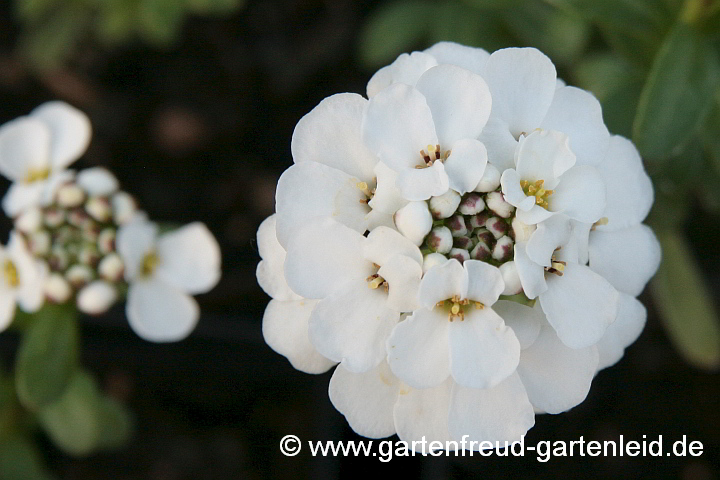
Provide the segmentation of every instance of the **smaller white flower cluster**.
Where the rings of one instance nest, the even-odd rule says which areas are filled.
[[[563,84],[549,58],[534,49],[506,49],[493,52],[442,42],[423,52],[406,53],[371,77],[366,95],[340,94],[327,98],[298,122],[292,140],[293,165],[279,178],[275,214],[260,225],[258,281],[271,298],[262,323],[266,342],[300,370],[319,374],[338,364],[330,383],[330,399],[357,433],[375,438],[397,433],[404,440],[435,440],[516,441],[534,424],[535,413],[561,413],[584,401],[596,372],[618,361],[642,330],[647,312],[636,298],[660,264],[660,247],[652,231],[642,223],[653,201],[652,184],[632,143],[607,131],[598,101],[588,92]]]
[[[199,307],[191,295],[208,291],[218,282],[220,275],[220,251],[216,241],[204,225],[197,222],[159,236],[157,225],[149,221],[146,214],[138,209],[134,197],[119,189],[119,181],[106,169],[98,167],[75,172],[66,168],[84,153],[90,141],[91,127],[88,118],[81,112],[63,102],[50,102],[40,106],[28,116],[18,118],[0,127],[0,172],[14,182],[2,201],[5,212],[15,220],[7,248],[0,247],[0,258],[4,274],[0,281],[0,332],[13,320],[16,304],[28,312],[35,312],[47,301],[58,303],[74,301],[80,311],[94,315],[106,312],[122,295],[127,294],[126,312],[131,327],[143,338],[156,342],[181,340],[192,331],[199,317]]]

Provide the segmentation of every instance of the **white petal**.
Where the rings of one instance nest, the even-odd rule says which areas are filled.
[[[84,287],[78,292],[76,302],[78,309],[83,312],[92,315],[98,315],[104,313],[114,304],[118,297],[116,288],[108,282],[100,280],[95,280]]]
[[[13,183],[8,190],[3,199],[3,208],[6,214],[10,217],[14,217],[31,208],[36,206],[40,206],[46,182],[42,181],[37,181],[30,183]]]
[[[378,227],[382,226],[394,229],[397,229],[393,219],[393,215],[391,214],[384,213],[378,210],[371,210],[365,217],[365,231],[371,231]]]
[[[643,304],[635,298],[629,295],[621,293],[619,300],[618,312],[616,320],[608,327],[603,337],[597,344],[597,348],[599,355],[599,359],[598,370],[608,367],[616,363],[622,358],[625,348],[634,343],[643,331],[647,317],[647,311]]]
[[[517,139],[512,135],[506,122],[496,117],[491,115],[479,138],[479,139],[485,146],[488,152],[488,161],[502,171],[509,168],[515,168],[515,154],[518,143]]]
[[[262,330],[265,341],[271,348],[288,359],[295,369],[308,373],[322,373],[330,369],[336,363],[319,354],[315,348],[310,342],[308,334],[308,322],[311,312],[318,301],[302,299],[304,300],[286,301],[271,300],[266,307],[263,318]]]
[[[422,306],[428,310],[432,310],[438,302],[449,299],[456,295],[462,298],[466,298],[468,283],[467,271],[463,267],[457,260],[451,259],[440,265],[436,265],[426,272],[422,280],[418,294]]]
[[[397,376],[410,386],[416,388],[428,388],[437,386],[444,382],[450,374],[449,327],[448,317],[439,311],[416,310],[413,315],[401,322],[396,326],[387,342],[388,361],[393,372]]]
[[[348,281],[335,292],[317,303],[311,315],[309,323],[309,335],[312,343],[322,355],[334,361],[341,362],[344,367],[353,372],[363,372],[374,368],[385,356],[385,342],[399,319],[399,313],[391,310],[386,306],[387,296],[382,288],[370,289],[364,279]]]
[[[107,196],[117,191],[119,187],[119,183],[116,177],[109,171],[102,167],[95,167],[82,170],[77,175],[77,183],[82,188],[91,196]]]
[[[424,201],[414,201],[409,203],[395,213],[394,218],[395,224],[399,232],[406,237],[417,246],[421,245],[426,235],[431,231],[433,220],[428,208],[428,203]]]
[[[478,137],[489,118],[492,102],[489,89],[482,77],[458,66],[445,64],[430,68],[418,80],[416,87],[424,96],[431,111],[437,135],[441,146],[455,148],[455,143],[462,139],[473,139]]]
[[[444,163],[444,167],[449,179],[449,187],[461,194],[463,194],[474,190],[482,178],[487,162],[487,151],[484,145],[477,140],[468,138],[460,140],[454,144],[450,155]]]
[[[478,310],[474,309],[466,313],[463,321],[453,321],[449,327],[449,334],[452,376],[456,383],[471,388],[492,388],[513,373],[517,367],[520,356],[520,344],[513,331],[506,326],[502,318],[489,307]]]
[[[0,332],[4,331],[12,322],[15,316],[16,302],[14,292],[4,286],[0,286]]]
[[[439,196],[447,192],[449,185],[449,179],[442,162],[435,162],[431,167],[418,169],[414,168],[405,168],[399,171],[396,181],[396,186],[404,198],[410,201],[419,201],[426,200],[433,196]]]
[[[608,148],[610,136],[607,128],[604,123],[600,103],[591,93],[578,88],[565,86],[557,89],[547,114],[541,124],[541,128],[561,131],[568,135],[570,140],[570,147],[577,157],[577,165],[596,165],[601,162]]]
[[[598,362],[598,352],[595,346],[579,349],[571,349],[563,344],[549,325],[542,327],[540,334],[532,346],[522,351],[518,371],[529,398],[534,407],[551,414],[561,413],[581,403],[587,396]]]
[[[22,236],[14,231],[11,231],[9,240],[6,252],[10,260],[16,268],[19,284],[16,291],[17,301],[21,308],[27,312],[35,312],[41,307],[44,299],[44,292],[43,287],[47,273],[47,266],[44,262],[36,260],[29,251]]]
[[[192,332],[199,318],[199,308],[195,300],[190,296],[157,279],[137,281],[131,284],[128,291],[126,307],[126,313],[130,325],[137,335],[148,341],[157,342],[172,342],[184,339]]]
[[[600,231],[608,231],[624,229],[642,222],[649,212],[654,199],[653,187],[650,179],[644,169],[641,157],[632,142],[620,136],[613,136],[610,141],[610,147],[604,160],[597,168],[604,180],[607,191],[606,209],[603,215],[609,219],[608,224],[596,227]]]
[[[393,214],[409,202],[402,197],[400,190],[396,186],[397,173],[382,162],[378,162],[374,168],[374,172],[377,179],[377,185],[373,196],[368,204],[373,210],[377,210],[389,214]]]
[[[296,230],[296,234],[288,241],[285,265],[285,278],[292,290],[303,297],[319,299],[324,298],[349,279],[364,279],[373,273],[372,263],[365,260],[362,254],[365,237],[353,230],[329,218],[316,218]]]
[[[513,374],[500,384],[490,389],[479,389],[464,387],[455,383],[452,391],[449,415],[449,429],[453,438],[462,439],[464,435],[468,435],[470,441],[507,442],[519,441],[521,437],[534,425],[534,412],[524,388],[517,374]]]
[[[564,245],[569,241],[571,234],[571,227],[570,220],[565,215],[555,215],[538,224],[536,229],[527,243],[526,250],[528,257],[534,262],[543,266],[551,267],[551,257],[556,249]]]
[[[415,244],[398,232],[387,227],[378,227],[369,233],[363,247],[363,254],[366,260],[381,266],[385,265],[394,255],[403,255],[415,261],[418,265],[422,265],[423,261],[423,256],[419,249]]]
[[[220,279],[221,272],[220,267],[221,259],[220,248],[215,238],[205,225],[199,222],[195,222],[159,236],[156,246],[159,262],[155,274],[169,284],[189,294],[205,293],[214,287]]]
[[[435,388],[415,389],[405,386],[400,388],[394,410],[394,418],[398,436],[402,440],[410,444],[414,441],[422,442],[423,438],[428,442],[435,441],[445,442],[451,439],[448,428],[448,416],[452,384],[452,379],[448,380]]]
[[[586,223],[593,223],[600,219],[605,210],[606,200],[606,190],[602,178],[595,168],[590,166],[577,166],[570,169],[562,175],[561,180],[554,192],[549,198],[549,206],[550,210],[563,213],[573,219]]]
[[[547,277],[548,290],[539,295],[541,305],[549,323],[553,326],[561,340],[571,348],[585,348],[598,342],[609,325],[616,319],[618,304],[618,293],[609,282],[586,266],[569,263],[565,267],[562,277],[550,273]]]
[[[363,373],[354,373],[347,370],[341,365],[336,368],[330,381],[329,390],[329,397],[334,407],[343,414],[354,431],[360,435],[371,438],[381,438],[395,434],[395,428],[393,411],[400,387],[400,382],[391,372],[385,361],[373,369]]]
[[[485,262],[474,260],[468,260],[463,265],[468,274],[468,282],[466,298],[471,300],[480,302],[489,307],[494,304],[502,293],[505,287],[502,275],[498,268]]]
[[[261,223],[257,233],[257,241],[259,254],[262,260],[258,265],[256,271],[256,275],[258,282],[263,290],[274,299],[283,301],[292,300],[300,300],[301,298],[290,289],[285,280],[284,273],[284,263],[286,255],[284,250],[277,240],[275,231],[276,219],[276,215],[272,215]]]
[[[493,115],[506,121],[512,134],[517,137],[521,132],[529,132],[533,129],[539,127],[551,104],[555,92],[556,80],[556,70],[550,59],[534,48],[508,48],[493,52],[485,66],[484,77],[490,88],[493,99]]]
[[[660,263],[662,254],[660,245],[652,230],[645,225],[639,224],[633,227],[618,231],[607,232],[597,231],[590,232],[589,243],[589,251],[590,267],[609,281],[619,291],[635,296],[640,294],[647,283],[657,270]]]
[[[309,220],[316,217],[330,217],[360,233],[365,232],[365,217],[369,210],[368,206],[362,202],[368,199],[357,186],[360,180],[340,170],[316,162],[308,161],[290,167],[280,177],[276,191],[277,235],[280,244],[286,246],[294,231]]]
[[[4,124],[0,129],[0,172],[9,179],[15,181],[26,181],[29,173],[34,170],[38,171],[50,168],[50,131],[42,121],[28,117],[21,117]]]
[[[86,150],[90,142],[92,130],[89,118],[81,111],[61,101],[52,101],[43,104],[33,110],[30,116],[43,122],[51,132],[51,139],[50,152],[52,169],[56,171],[64,169],[80,157]]]
[[[526,250],[526,244],[522,243],[515,243],[514,259],[518,274],[520,278],[525,295],[530,299],[533,299],[548,289],[545,279],[545,274],[543,266],[537,264],[529,259]]]
[[[403,83],[411,86],[415,85],[422,74],[428,69],[438,64],[433,56],[423,52],[413,52],[409,54],[403,52],[392,64],[379,70],[369,81],[367,87],[367,92],[368,98],[371,98],[379,92],[394,83]]]
[[[525,349],[534,343],[539,334],[542,323],[544,323],[544,315],[538,305],[531,307],[512,301],[500,300],[492,306],[493,310],[502,317],[506,325],[512,329],[520,343],[521,349]]]
[[[443,41],[435,44],[424,51],[424,52],[433,56],[439,64],[449,64],[459,66],[479,75],[483,73],[485,65],[490,55],[488,52],[480,48],[471,47],[452,42]]]
[[[568,137],[560,132],[548,130],[536,130],[520,140],[516,155],[517,171],[521,179],[526,180],[532,183],[538,180],[544,180],[543,189],[554,189],[558,183],[558,178],[574,165],[576,160],[574,153],[570,150]]]
[[[516,218],[523,223],[529,225],[534,225],[544,221],[555,215],[555,212],[546,209],[538,205],[533,205],[531,209],[527,211],[520,209],[516,210]]]
[[[577,257],[574,261],[581,264],[587,264],[589,257],[588,249],[589,235],[593,225],[588,223],[583,223],[572,219],[571,224],[571,235],[569,243],[574,245],[574,247],[577,251]]]
[[[419,286],[423,272],[421,264],[406,256],[402,255],[394,255],[386,262],[380,268],[377,273],[388,282],[389,288],[387,301],[386,305],[391,309],[400,312],[412,312],[419,307],[417,296]]]
[[[536,205],[536,201],[534,196],[527,196],[522,189],[520,182],[522,180],[516,170],[512,169],[507,169],[502,174],[500,180],[505,201],[522,210],[528,211]]]
[[[438,143],[431,111],[424,96],[417,89],[401,83],[396,83],[381,91],[368,102],[362,124],[363,138],[366,144],[379,158],[391,168],[399,172],[403,169],[425,164],[420,151],[430,145],[434,146]]]
[[[40,204],[43,206],[47,206],[55,202],[55,197],[58,189],[63,185],[72,181],[75,177],[75,171],[70,170],[53,171],[47,180],[42,182],[35,182],[43,185],[43,191],[40,200]]]
[[[360,95],[349,93],[343,93],[331,96],[325,99],[298,122],[293,133],[291,147],[294,162],[299,164],[308,161],[318,162],[340,170],[363,181],[369,182],[373,177],[373,168],[377,160],[370,150],[364,144],[361,137],[361,125],[363,114],[367,101]]]
[[[125,279],[130,281],[136,278],[140,272],[142,264],[144,258],[154,247],[157,234],[157,225],[147,220],[144,215],[138,215],[131,221],[124,225],[118,230],[116,238],[116,247],[123,260],[125,267]]]

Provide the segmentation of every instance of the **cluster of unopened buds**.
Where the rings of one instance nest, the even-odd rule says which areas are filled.
[[[258,281],[272,299],[265,312],[263,330],[267,343],[300,370],[317,374],[336,366],[329,388],[330,399],[357,433],[374,438],[398,434],[402,440],[454,441],[495,442],[515,442],[533,426],[536,413],[561,413],[584,401],[596,372],[617,362],[643,329],[647,312],[637,298],[660,263],[660,247],[652,231],[642,223],[653,203],[653,189],[636,148],[626,139],[608,134],[599,103],[591,93],[563,84],[549,58],[533,48],[505,49],[492,53],[451,43],[439,43],[425,51],[405,54],[373,76],[367,87],[367,98],[354,94],[337,94],[326,99],[298,122],[292,140],[293,165],[282,174],[276,191],[276,213],[260,225]]]
[[[127,295],[126,313],[131,326],[143,338],[153,341],[174,341],[185,337],[192,331],[199,317],[199,308],[191,295],[209,291],[220,278],[220,253],[216,240],[203,224],[195,223],[158,236],[158,225],[149,221],[130,194],[119,189],[119,182],[107,169],[96,167],[77,172],[66,168],[84,153],[90,140],[91,130],[89,121],[83,113],[62,102],[48,102],[27,115],[0,126],[0,172],[14,182],[3,200],[3,209],[15,221],[7,248],[1,249],[4,275],[0,284],[0,331],[13,320],[16,305],[30,313],[40,309],[45,301],[61,304],[74,301],[81,312],[99,314],[106,311],[118,300]]]

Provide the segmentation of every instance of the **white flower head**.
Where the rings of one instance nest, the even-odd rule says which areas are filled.
[[[25,312],[35,312],[42,306],[44,298],[44,291],[43,287],[47,273],[47,267],[41,262],[36,261],[28,250],[22,237],[15,232],[11,232],[10,239],[7,247],[0,247],[0,266],[2,270],[2,278],[0,278],[0,331],[4,330],[13,319],[17,303]]]

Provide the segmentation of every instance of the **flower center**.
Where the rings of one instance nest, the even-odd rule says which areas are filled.
[[[14,263],[10,260],[6,260],[4,263],[3,268],[5,279],[8,285],[12,287],[16,287],[19,285],[19,281],[18,272],[16,267]]]
[[[141,266],[141,275],[144,277],[148,277],[152,275],[157,267],[159,263],[159,258],[154,250],[144,256]]]
[[[451,152],[450,150],[442,152],[439,144],[433,145],[427,145],[426,150],[420,150],[420,154],[425,164],[421,164],[415,167],[419,169],[426,168],[431,166],[437,161],[442,162],[447,159]]]
[[[543,188],[544,180],[538,180],[534,182],[530,182],[526,180],[521,180],[520,184],[526,196],[534,196],[536,200],[536,204],[546,209],[549,207],[548,198],[553,194],[553,190],[546,190]]]
[[[33,182],[48,179],[50,172],[49,168],[40,168],[38,169],[34,168],[29,169],[29,170],[25,180],[28,184]]]
[[[449,322],[453,322],[456,318],[460,321],[464,321],[465,311],[471,307],[470,304],[472,303],[476,309],[480,309],[484,308],[484,304],[480,302],[472,302],[468,299],[461,299],[457,294],[451,298],[437,303],[435,307],[447,310]]]

